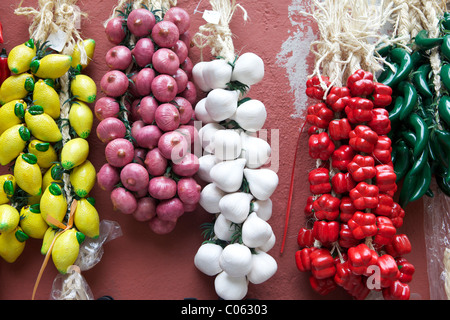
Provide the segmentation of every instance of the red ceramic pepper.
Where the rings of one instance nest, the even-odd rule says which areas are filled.
[[[376,177],[375,175],[376,183],[377,187],[378,185],[379,191],[380,192],[387,192],[391,191],[395,193],[397,189],[396,178],[397,177],[392,166],[383,164],[384,165],[379,165],[375,166],[376,172]]]
[[[374,90],[375,85],[373,81],[373,74],[369,72],[359,69],[349,76],[347,80],[347,86],[350,90],[351,94],[354,96],[366,96],[371,94]]]
[[[327,132],[324,132],[310,136],[309,141],[309,153],[312,158],[315,159],[327,160],[332,154],[335,149],[335,145],[329,136]]]
[[[335,275],[336,271],[334,260],[330,253],[327,249],[320,248],[320,249],[315,250],[310,253],[311,267],[311,271],[313,276],[317,279],[323,279],[332,277]]]
[[[320,79],[317,75],[307,80],[306,85],[306,94],[308,97],[320,100],[324,99],[325,92],[326,88],[330,86],[331,84],[328,77],[323,76],[322,75]],[[323,86],[322,88],[321,79],[325,87],[325,90]]]
[[[369,154],[373,152],[378,141],[378,134],[367,126],[363,125],[359,125],[349,133],[349,145],[356,151],[367,153]]]
[[[313,196],[309,196],[307,199],[307,201],[304,210],[305,216],[309,218],[314,213],[313,208],[313,204],[315,200],[315,197]]]
[[[314,238],[313,236],[312,229],[302,228],[299,231],[297,238],[297,244],[302,248],[308,247],[312,247],[314,242]]]
[[[393,91],[391,87],[382,83],[374,82],[374,88],[372,96],[374,106],[378,108],[384,108],[390,105],[392,101],[392,93]]]
[[[337,219],[339,215],[339,208],[340,202],[339,198],[335,197],[330,194],[323,194],[318,198],[314,201],[313,206],[314,214],[318,220],[327,220],[331,221]]]
[[[320,129],[316,126],[310,126],[308,130],[308,135],[311,136],[311,135],[320,133]]]
[[[384,254],[377,259],[377,265],[379,268],[380,272],[381,282],[380,284],[382,288],[386,288],[390,286],[394,281],[398,280],[400,273],[397,264],[395,260],[392,256],[388,254]]]
[[[334,278],[334,282],[335,280],[336,284],[342,287],[346,290],[350,290],[356,283],[361,282],[361,276],[359,275],[354,274],[351,270],[349,266],[348,260],[343,262],[336,265],[336,272]]]
[[[377,217],[376,218],[376,224],[378,228],[377,234],[375,235],[374,239],[374,243],[381,246],[384,245],[391,243],[397,231],[392,222],[390,218],[383,216],[379,216]]]
[[[385,136],[378,136],[378,138],[375,146],[372,152],[372,155],[375,160],[379,163],[386,164],[391,164],[392,160],[391,156],[392,152],[391,140],[389,137]]]
[[[348,222],[357,210],[354,206],[352,201],[349,196],[344,196],[341,198],[340,205],[340,215],[339,217],[341,222]]]
[[[348,226],[348,224],[342,223],[340,228],[339,237],[339,241],[338,239],[339,245],[343,248],[350,248],[355,246],[359,244],[361,240],[356,239],[353,235],[352,231],[351,230]]]
[[[356,187],[349,192],[349,195],[356,209],[361,210],[369,209],[373,209],[377,207],[379,199],[378,200],[379,192],[378,187],[374,185],[367,184],[366,182],[360,182]]]
[[[350,162],[352,161],[355,155],[355,151],[348,145],[341,145],[333,152],[331,157],[332,161],[332,166],[337,169],[341,171],[347,171],[347,167]]]
[[[297,268],[303,272],[312,270],[311,269],[311,260],[310,256],[313,251],[317,249],[315,248],[303,248],[305,249],[298,250],[295,255],[295,259]]]
[[[388,288],[384,288],[382,291],[383,296],[385,300],[409,300],[410,296],[410,290],[409,285],[398,280],[395,280]]]
[[[310,191],[314,194],[323,194],[331,192],[332,187],[330,181],[329,170],[326,168],[317,168],[312,170],[311,170],[308,176],[308,178],[310,185]]]
[[[403,283],[409,283],[412,279],[415,269],[414,265],[409,262],[406,258],[402,257],[398,257],[396,258],[395,258],[400,274],[398,280],[402,282]]]
[[[349,134],[352,129],[350,124],[347,118],[342,118],[344,119],[339,119],[333,120],[329,123],[328,128],[331,139],[335,140],[336,141],[338,140],[349,139]]]
[[[366,180],[374,178],[376,174],[375,162],[372,156],[364,156],[357,154],[347,166],[348,171],[351,175],[354,181],[360,182]]]
[[[373,213],[377,215],[385,216],[391,218],[394,205],[394,201],[392,197],[388,195],[384,194],[379,194],[379,199],[377,207],[373,209]]]
[[[310,124],[318,127],[324,129],[328,128],[328,124],[333,120],[334,116],[334,114],[332,110],[328,108],[326,104],[321,102],[314,105],[308,107],[307,112],[306,121]]]
[[[345,173],[341,172],[338,172],[332,177],[331,182],[332,188],[336,194],[343,194],[347,193],[356,186],[356,183],[349,172]]]
[[[11,72],[8,66],[8,61],[7,63],[8,57],[8,56],[5,48],[3,48],[0,54],[0,86],[11,74]]]
[[[386,109],[382,108],[374,108],[372,111],[372,118],[367,124],[369,127],[379,135],[383,135],[388,134],[391,130],[391,122],[389,118],[389,113]]]
[[[359,239],[360,240],[369,237],[375,236],[377,233],[376,217],[374,214],[357,211],[354,214],[352,218],[348,221],[348,225],[355,239]]]
[[[348,256],[349,266],[353,273],[361,275],[367,275],[367,268],[372,265],[376,264],[378,257],[377,253],[373,250],[369,248],[366,244],[362,243],[354,247],[348,248]]]
[[[333,278],[318,279],[311,275],[309,279],[311,287],[313,290],[321,295],[326,295],[333,291],[337,286],[333,279]]]
[[[411,244],[406,234],[398,234],[393,237],[393,238],[390,244],[389,244],[385,246],[386,252],[394,257],[397,257],[405,255],[411,252]]]
[[[393,223],[393,224],[396,228],[400,228],[403,224],[403,220],[405,215],[405,211],[404,210],[398,203],[394,202],[392,209],[391,216],[392,217],[390,217]]]
[[[371,121],[373,116],[372,111],[374,106],[371,100],[365,98],[357,97],[352,97],[347,100],[345,109],[344,109],[348,119],[349,119],[350,123],[354,124],[358,124]]]
[[[315,239],[319,241],[325,246],[330,244],[333,242],[337,241],[339,236],[339,223],[336,221],[334,221],[316,220],[313,225],[313,235]]]
[[[333,111],[338,112],[340,112],[344,110],[346,105],[347,100],[351,97],[350,90],[346,87],[333,87],[329,92],[326,98],[326,103],[331,107]]]

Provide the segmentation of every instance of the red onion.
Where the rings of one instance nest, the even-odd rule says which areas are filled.
[[[122,121],[117,118],[110,117],[101,121],[98,125],[96,129],[97,136],[102,143],[106,143],[118,138],[124,138],[126,134],[126,126]]]
[[[108,51],[105,58],[107,64],[110,69],[125,70],[129,67],[132,62],[132,57],[130,49],[125,46],[121,45],[113,47],[109,50]]]
[[[155,112],[155,121],[157,125],[161,130],[166,132],[168,131],[172,131],[178,128],[180,124],[180,115],[178,110],[173,104],[167,103],[159,105]]]
[[[183,203],[186,204],[192,204],[190,205],[196,204],[199,202],[201,193],[201,186],[197,183],[195,179],[194,179],[190,177],[188,178],[183,178],[178,181],[177,186],[177,192],[178,196]]]
[[[131,135],[135,140],[136,138],[137,132],[146,125],[142,120],[138,120],[138,121],[133,122],[131,129]]]
[[[177,55],[180,62],[184,62],[188,56],[189,51],[188,47],[183,40],[178,40],[174,46],[170,49]]]
[[[100,84],[102,91],[107,95],[111,97],[118,97],[123,95],[127,90],[129,85],[129,81],[127,76],[121,71],[117,70],[113,70],[106,73],[102,78]]]
[[[172,132],[167,132],[162,135],[158,143],[158,147],[161,153],[166,159],[174,161],[178,161],[182,158],[187,154],[188,147],[188,143],[184,136],[180,133],[175,131],[170,131]]]
[[[191,36],[189,31],[184,32],[186,33],[181,34],[179,39],[185,43],[187,48],[190,48],[191,46]]]
[[[137,201],[134,195],[129,191],[124,188],[120,187],[114,189],[111,193],[110,197],[113,205],[114,210],[122,212],[124,214],[131,214],[136,210],[137,206]]]
[[[143,69],[139,71],[137,75],[135,80],[135,84],[137,92],[140,96],[146,96],[150,94],[151,92],[151,84],[155,76],[155,71],[151,68],[143,68]]]
[[[186,10],[183,9],[179,7],[173,7],[168,10],[167,11],[164,16],[164,20],[170,21],[174,23],[177,27],[179,31],[180,34],[187,32],[190,26],[190,17]]]
[[[192,118],[194,114],[194,111],[191,103],[186,99],[182,97],[178,96],[174,98],[175,105],[176,104],[177,105],[180,116],[180,124],[187,124]]]
[[[199,161],[197,156],[191,153],[190,153],[185,156],[185,157],[178,161],[174,161],[172,165],[172,169],[174,173],[180,176],[185,177],[189,177],[195,175],[199,169]]]
[[[136,220],[141,222],[148,221],[154,217],[156,216],[156,200],[150,197],[142,197],[144,198],[140,198],[137,202],[137,207],[135,211],[134,210],[133,215]]]
[[[146,164],[144,163],[147,152],[147,149],[141,148],[135,148],[134,156],[133,161],[134,162],[144,166]]]
[[[183,205],[185,213],[187,212],[191,212],[195,211],[198,206],[198,203],[194,204],[189,204],[183,203]]]
[[[96,179],[97,177],[97,183],[102,190],[107,191],[112,191],[117,184],[119,183],[120,179],[120,177],[119,172],[117,168],[110,165],[111,164],[105,163],[101,168],[97,174]]]
[[[178,94],[182,92],[186,89],[188,81],[189,81],[187,74],[180,68],[178,68],[176,73],[173,76],[177,84],[177,89],[178,87],[177,94]]]
[[[155,233],[160,235],[164,235],[169,233],[173,231],[176,225],[176,221],[168,221],[162,220],[156,216],[149,221],[149,228]]]
[[[143,148],[151,149],[155,148],[158,144],[158,142],[162,134],[161,130],[155,125],[146,125],[137,131],[135,138],[137,145]]]
[[[152,124],[155,119],[155,114],[156,110],[158,107],[158,103],[154,97],[150,96],[145,96],[147,97],[142,98],[140,102],[140,114],[142,121],[143,121],[147,124]]]
[[[113,98],[109,97],[103,97],[99,99],[98,99],[95,104],[94,111],[97,119],[101,121],[102,120],[109,117],[117,117],[118,114],[120,110],[120,106],[117,100]]]
[[[134,147],[132,143],[128,140],[122,138],[118,138],[109,142],[106,146],[105,151],[105,155],[107,162],[111,165],[115,167],[122,167],[129,163],[133,160],[134,156]]]
[[[137,37],[143,37],[149,35],[152,29],[156,23],[155,17],[152,12],[148,10],[143,8],[141,8],[132,10],[128,16],[127,21],[127,26],[131,33]]]
[[[179,198],[171,198],[173,199],[163,200],[159,202],[156,208],[156,213],[158,217],[162,220],[169,221],[177,221],[178,218],[183,215],[184,211],[184,209],[183,204]]]
[[[148,195],[148,189],[141,189],[139,190],[134,192],[134,195],[137,200],[141,199],[141,198],[149,196]]]
[[[188,81],[186,89],[179,95],[181,96],[188,100],[191,104],[195,104],[197,97],[197,93],[195,85],[192,81]]]
[[[192,61],[188,56],[180,65],[180,68],[184,70],[186,73],[190,81],[191,79],[192,81],[192,72],[194,65]]]
[[[163,20],[155,24],[153,28],[151,33],[153,41],[160,47],[167,48],[173,47],[179,39],[180,34],[177,26],[172,22]]]
[[[178,56],[171,49],[165,48],[160,48],[153,54],[152,60],[153,68],[158,72],[164,74],[175,75],[177,70],[180,66],[180,62]]]
[[[124,21],[123,17],[115,17],[108,21],[105,30],[108,40],[114,44],[118,45],[119,44],[123,41],[126,35],[122,25]]]
[[[153,176],[160,176],[164,174],[166,172],[168,163],[167,159],[163,156],[159,150],[159,148],[155,148],[147,152],[144,163],[146,167],[149,174]]]
[[[177,183],[172,179],[168,177],[164,176],[155,177],[150,179],[148,189],[149,194],[154,198],[160,200],[165,200],[173,198],[176,194],[177,190]]]
[[[131,111],[129,116],[129,120],[133,121],[133,123],[137,121],[141,120],[140,109],[140,99],[134,99],[131,105]]]
[[[151,86],[152,92],[155,98],[159,101],[163,103],[172,101],[176,97],[178,89],[177,84],[174,78],[170,76],[165,74],[157,75],[152,82]]]
[[[121,181],[125,188],[131,191],[135,191],[147,189],[149,182],[149,176],[147,171],[145,167],[137,163],[129,163],[122,168],[120,175]]]
[[[177,127],[176,131],[182,134],[190,145],[192,150],[192,147],[194,147],[194,143],[198,143],[200,144],[199,134],[197,129],[196,129],[194,125],[181,125],[178,129]]]
[[[150,64],[151,64],[153,55],[155,50],[153,41],[149,38],[142,38],[137,41],[135,46],[132,50],[131,52],[135,59],[137,65],[141,67],[145,67]]]

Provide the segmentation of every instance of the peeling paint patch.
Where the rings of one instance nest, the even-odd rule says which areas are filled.
[[[297,118],[304,115],[307,107],[307,102],[308,98],[305,93],[306,85],[308,74],[309,66],[307,62],[307,57],[310,53],[310,45],[316,38],[307,16],[302,15],[301,12],[309,12],[310,5],[310,1],[300,0],[293,0],[292,4],[288,7],[289,14],[288,15],[294,30],[288,32],[291,34],[286,41],[282,44],[281,49],[277,56],[277,64],[285,68],[287,73],[291,89],[290,92],[293,92],[295,97],[294,106],[295,111],[292,117]]]

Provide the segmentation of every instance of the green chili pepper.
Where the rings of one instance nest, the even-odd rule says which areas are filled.
[[[394,78],[398,68],[397,64],[393,63],[391,63],[393,69],[389,68],[391,67],[386,67],[380,75],[377,80],[377,81],[381,83],[386,82],[391,82],[393,78]]]
[[[412,202],[418,200],[428,192],[431,182],[432,178],[431,167],[428,161],[427,161],[425,165],[422,169],[418,175],[417,183],[409,199],[409,202]]]
[[[448,60],[446,61],[450,61],[450,35],[448,34],[443,37],[443,42],[440,47],[441,50],[440,50],[444,58]]]
[[[403,183],[404,187],[401,188],[399,199],[399,203],[401,207],[405,207],[408,203],[413,193],[413,187],[415,187],[417,183],[419,178],[417,174],[412,174],[410,170],[405,176],[404,179]]]
[[[446,131],[442,130],[436,128],[435,130],[434,128],[434,132],[436,135],[437,139],[440,143],[441,145],[445,147],[447,152],[445,152],[449,154],[450,157],[450,133]]]
[[[450,183],[447,183],[449,182],[445,180],[443,176],[436,174],[435,177],[437,183],[440,189],[448,196],[450,196]]]
[[[440,23],[444,28],[444,29],[449,30],[450,30],[450,13],[446,12],[445,12],[442,19],[441,18]]]
[[[394,144],[393,149],[395,148],[396,150],[396,160],[394,164],[394,171],[397,175],[396,182],[398,182],[402,180],[408,171],[410,167],[410,156],[409,149],[405,142],[401,139],[398,143]]]
[[[405,100],[402,96],[398,96],[395,100],[393,109],[389,112],[389,120],[391,121],[391,125],[392,124],[398,120],[400,116],[400,111],[402,110],[404,101]]]
[[[380,56],[385,57],[389,54],[390,50],[394,47],[391,45],[385,45],[387,46],[379,47],[377,48],[376,51]]]
[[[447,64],[442,65],[440,72],[440,77],[443,84],[447,91],[450,91],[450,64],[446,63]]]
[[[391,79],[385,79],[382,83],[391,87],[397,86],[401,81],[405,80],[412,70],[414,65],[411,56],[405,49],[401,48],[396,48],[390,51],[390,58],[399,65],[394,77]]]
[[[434,129],[433,131],[430,135],[430,142],[429,144],[436,159],[442,168],[443,167],[446,171],[449,166],[448,158],[443,149],[437,138],[437,136],[434,132]]]
[[[433,48],[442,44],[443,40],[443,38],[442,37],[436,38],[429,38],[429,35],[427,30],[422,30],[417,33],[417,34],[414,40],[415,44],[417,45],[419,49],[424,50],[428,50]]]
[[[450,127],[450,97],[448,96],[442,96],[438,104],[438,113],[440,118]]]
[[[426,123],[419,115],[415,113],[411,113],[411,114],[408,118],[408,123],[414,130],[417,142],[413,150],[413,157],[417,157],[423,152],[426,147],[428,143],[430,133],[428,127]]]
[[[415,175],[422,171],[424,167],[428,162],[428,158],[429,154],[428,148],[425,148],[421,155],[416,159],[414,159],[414,162],[410,170],[411,174]]]
[[[421,51],[414,51],[411,55],[412,65],[413,63],[413,69],[415,69],[419,66],[426,63],[427,59],[424,56]]]
[[[417,140],[415,135],[413,132],[408,130],[405,130],[401,132],[401,136],[405,142],[406,142],[409,147],[414,148],[415,144],[416,144],[416,140]]]
[[[418,101],[418,96],[417,92],[415,88],[411,83],[406,81],[402,81],[398,86],[399,90],[403,93],[404,101],[402,109],[401,108],[399,117],[400,121],[407,119],[413,110],[417,105]]]
[[[414,74],[412,80],[419,94],[426,98],[430,98],[433,97],[433,93],[432,93],[428,84],[428,76],[432,69],[430,65],[428,64],[422,64],[417,70]]]

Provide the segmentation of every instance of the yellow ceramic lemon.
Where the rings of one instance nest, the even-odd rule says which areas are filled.
[[[18,124],[22,124],[24,114],[27,104],[22,100],[13,100],[0,107],[0,135],[6,130],[11,127]]]
[[[16,158],[25,149],[27,141],[29,141],[30,137],[30,131],[25,126],[21,125],[15,125],[4,132],[0,137],[0,165],[6,165]]]
[[[61,166],[58,164],[54,164],[44,173],[43,177],[42,190],[46,190],[48,186],[49,186],[54,182],[58,183],[62,183],[62,180],[60,178],[60,176],[55,177],[56,172],[60,167],[62,171],[63,170]]]
[[[29,129],[34,137],[45,142],[57,142],[62,139],[62,135],[57,124],[53,118],[44,112],[42,106],[35,105],[27,109],[25,113],[25,121]]]
[[[88,142],[84,139],[80,138],[74,138],[66,143],[63,147],[61,151],[61,164],[65,170],[69,170],[75,167],[80,165],[86,161],[89,154],[89,146]]]
[[[40,59],[34,59],[30,64],[30,69],[32,73],[37,77],[43,79],[56,79],[61,77],[66,74],[70,67],[72,63],[72,57],[68,55],[60,54],[49,54]]]
[[[58,159],[56,151],[50,143],[42,141],[35,139],[29,143],[28,147],[28,151],[33,154],[37,157],[37,162],[40,168],[46,169],[51,167]]]
[[[78,136],[84,139],[88,138],[92,129],[93,122],[94,116],[92,111],[89,106],[85,103],[81,101],[75,101],[72,105],[69,114],[69,121],[72,128],[74,129]]]
[[[87,159],[85,162],[78,166],[74,168],[70,174],[70,181],[73,187],[75,192],[79,197],[83,198],[87,196],[94,186],[96,181],[96,170],[92,163]]]
[[[52,86],[53,82],[47,79],[46,80],[40,79],[35,83],[33,94],[33,100],[34,104],[42,107],[45,113],[49,115],[54,119],[60,118],[60,98],[56,90]]]
[[[50,216],[59,222],[62,222],[66,214],[67,210],[67,203],[62,191],[61,187],[56,183],[52,183],[49,187],[46,188],[42,196],[40,204],[40,209],[42,217],[46,221],[48,225],[52,227],[57,227],[53,225],[48,216]]]
[[[84,241],[85,237],[82,233],[78,231],[74,228],[72,228],[59,235],[55,241],[52,251],[52,259],[54,264],[57,269],[61,274],[65,274],[67,272],[67,268],[75,263],[79,253],[79,245]]]
[[[22,229],[29,237],[37,239],[43,239],[45,233],[48,227],[47,223],[45,222],[40,213],[39,205],[33,205],[31,206],[25,206],[21,208],[20,215],[20,226]]]
[[[87,39],[83,41],[78,43],[75,47],[72,56],[72,67],[77,69],[78,65],[81,65],[81,70],[85,69],[90,63],[92,61],[95,49],[96,43],[94,39]],[[86,56],[86,61],[82,61],[81,52],[80,48],[85,50]]]
[[[24,250],[26,242],[29,238],[23,231],[19,226],[14,231],[6,233],[0,233],[0,255],[6,262],[10,263],[14,263]]]
[[[81,198],[78,202],[74,215],[74,222],[77,229],[84,234],[89,237],[94,239],[99,237],[99,215],[97,209],[85,198]]]
[[[41,247],[41,254],[46,255],[53,241],[58,230],[48,226],[48,227],[44,235]]]
[[[36,55],[36,47],[32,38],[26,42],[22,44],[15,46],[10,52],[8,56],[8,61],[7,59],[8,66],[11,72],[15,74],[19,74],[25,72],[29,70],[31,61]]]
[[[80,74],[75,76],[72,80],[70,84],[72,95],[76,97],[77,99],[87,103],[91,103],[95,101],[97,93],[97,88],[96,84],[93,79],[86,75]]]
[[[31,74],[27,73],[22,73],[17,75],[12,75],[5,80],[2,84],[0,88],[0,104],[3,105],[13,100],[25,98],[29,92],[33,91],[34,87],[34,78]]]
[[[19,224],[20,219],[20,215],[16,208],[12,207],[13,206],[6,204],[2,204],[4,205],[0,205],[0,233],[7,233],[12,231],[16,229]]]
[[[5,204],[10,202],[9,197],[10,197],[14,194],[16,186],[16,181],[14,176],[10,174],[7,174],[0,176],[0,204]]]
[[[37,163],[37,159],[36,156],[30,153],[21,153],[17,158],[14,167],[14,174],[16,182],[19,187],[30,195],[35,196],[39,196],[42,192],[42,175],[41,170]]]

